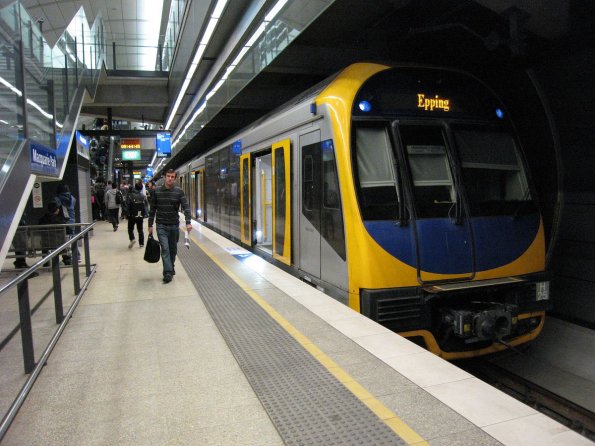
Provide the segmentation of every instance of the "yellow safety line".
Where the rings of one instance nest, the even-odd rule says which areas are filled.
[[[222,263],[201,243],[191,235],[191,239],[234,281],[284,329],[350,391],[404,441],[409,445],[422,446],[429,446],[426,441],[395,414],[378,400],[304,335],[294,327],[249,286],[245,283]]]

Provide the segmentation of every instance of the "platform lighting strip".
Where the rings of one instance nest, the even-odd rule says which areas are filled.
[[[208,101],[220,88],[241,61],[248,51],[265,30],[267,25],[272,21],[285,5],[288,0],[279,0],[271,10],[266,15],[263,21],[254,33],[240,51],[232,63],[227,67],[225,72],[221,78],[212,89],[207,93],[203,102],[193,115],[185,126],[183,130],[172,145],[172,150],[177,145],[188,129],[196,119],[205,109]],[[166,126],[167,129],[173,118],[173,112]]]
[[[195,53],[189,68],[177,97],[169,117],[164,128],[169,128],[174,118],[181,101],[185,94],[197,68],[202,59],[202,57],[211,38],[228,0],[218,0],[214,10],[210,17],[209,22],[201,39],[198,47]]]

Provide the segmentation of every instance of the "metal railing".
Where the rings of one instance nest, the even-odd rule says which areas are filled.
[[[42,229],[62,232],[64,227],[73,226],[81,228],[80,232],[61,244],[53,248],[45,246],[49,249],[53,249],[51,253],[42,258],[15,278],[0,288],[0,298],[15,287],[17,288],[21,338],[25,373],[30,374],[22,388],[0,423],[0,442],[3,439],[16,415],[21,407],[60,337],[86,289],[96,270],[96,265],[90,263],[89,233],[96,224],[81,223],[72,225],[39,225]],[[54,304],[56,324],[60,324],[37,362],[35,361],[28,280],[50,261],[53,281]],[[60,271],[60,256],[69,251],[72,258],[71,268],[73,273],[73,282],[75,298],[66,314],[64,314],[62,298],[62,287]],[[81,285],[78,244],[81,240],[84,252],[85,281]]]

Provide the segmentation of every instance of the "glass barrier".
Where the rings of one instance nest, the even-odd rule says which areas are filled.
[[[187,0],[172,0],[166,33],[162,48],[161,63],[158,59],[155,69],[158,70],[169,71],[172,63],[177,40],[181,29],[182,18],[187,4]]]
[[[24,123],[22,108],[22,78],[19,47],[16,42],[18,42],[20,33],[19,24],[19,9],[15,3],[0,10],[0,28],[2,32],[0,39],[2,45],[0,63],[0,162],[3,167],[9,155],[19,146],[23,137]]]
[[[265,68],[315,19],[327,8],[332,4],[334,0],[323,0],[308,8],[301,8],[298,2],[288,2],[274,18],[263,21],[238,54],[218,80],[213,83],[214,87],[205,94],[205,98],[197,106],[193,122],[180,134],[175,135],[173,156],[181,150],[211,119],[255,77]]]

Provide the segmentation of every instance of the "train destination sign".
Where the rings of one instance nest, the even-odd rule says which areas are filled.
[[[425,93],[417,93],[417,107],[425,110],[426,111],[433,111],[436,109],[440,109],[446,112],[450,111],[450,99],[441,98],[437,95],[433,98],[426,97]]]

